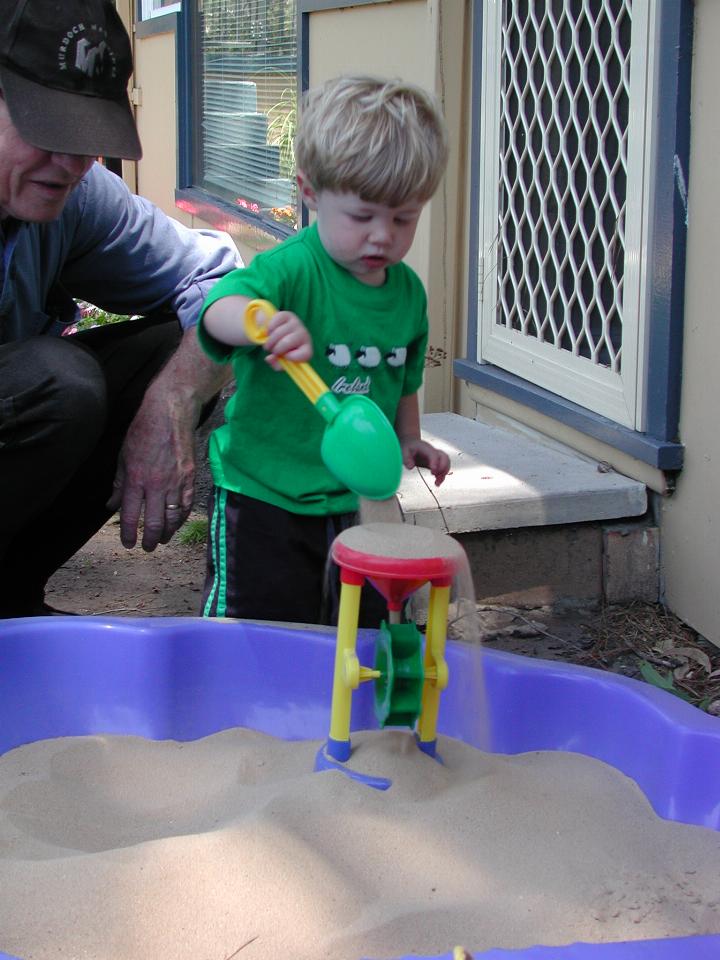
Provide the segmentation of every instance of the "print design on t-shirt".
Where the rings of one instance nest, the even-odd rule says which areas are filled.
[[[361,344],[357,349],[353,349],[351,345],[339,343],[329,343],[325,350],[325,354],[331,364],[336,367],[348,369],[355,360],[364,372],[379,367],[384,360],[389,367],[396,368],[402,367],[405,363],[407,358],[407,348],[403,346],[392,347],[385,355],[378,346]],[[346,375],[341,376],[332,384],[331,389],[333,393],[346,395],[357,394],[366,395],[370,393],[371,383],[371,375],[367,372],[364,376],[360,375],[350,378]]]

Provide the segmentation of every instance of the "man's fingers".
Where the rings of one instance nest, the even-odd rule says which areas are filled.
[[[126,548],[133,548],[138,541],[140,527],[142,522],[142,548],[151,553],[159,543],[167,543],[191,513],[194,495],[194,472],[192,464],[180,474],[172,470],[172,461],[167,468],[153,474],[150,478],[128,473],[122,461],[118,466],[113,486],[113,492],[107,504],[109,509],[120,510],[120,540]]]
[[[159,543],[167,543],[178,529],[183,525],[190,513],[190,509],[179,503],[173,501],[165,502],[164,498],[157,497],[145,500],[142,528],[142,548],[151,553]],[[132,548],[137,543],[141,512],[144,498],[141,492],[128,492],[122,499],[121,511],[120,536],[123,547]]]
[[[163,498],[163,504],[162,509],[155,499],[146,501],[142,543],[143,549],[150,552],[154,550],[159,543],[167,543],[178,529],[183,525],[190,512],[190,507],[185,506],[180,500],[188,498]]]
[[[156,491],[146,490],[145,495],[142,546],[145,551],[152,552],[162,540],[166,526],[166,507],[167,499],[164,491]],[[169,501],[173,503],[177,505],[177,501]]]
[[[178,488],[177,481],[172,485],[172,494],[167,494],[164,489],[149,490],[140,485],[131,486],[125,481],[124,487],[118,486],[119,472],[114,483],[114,491],[108,503],[109,509],[120,509],[120,536],[123,546],[130,549],[136,545],[142,516],[142,548],[150,553],[161,543],[167,543],[188,517],[192,509],[194,486],[192,477],[183,479]]]
[[[190,512],[182,504],[174,502],[170,502],[165,505],[164,525],[164,529],[160,539],[160,543],[167,543],[178,529],[182,526]]]
[[[135,546],[137,540],[141,509],[143,497],[140,491],[131,489],[122,491],[122,501],[120,505],[120,538],[123,546],[129,549]]]

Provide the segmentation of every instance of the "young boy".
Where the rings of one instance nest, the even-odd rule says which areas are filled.
[[[328,550],[335,536],[356,521],[357,497],[330,475],[319,454],[325,421],[286,375],[274,374],[278,355],[297,362],[313,358],[313,367],[336,395],[366,394],[377,403],[397,430],[405,467],[428,467],[439,486],[451,466],[446,454],[420,438],[418,391],[421,385],[428,330],[425,292],[417,275],[402,262],[412,243],[421,211],[438,186],[448,157],[445,126],[436,102],[423,90],[410,84],[367,77],[340,77],[307,93],[295,144],[298,187],[305,205],[317,214],[316,223],[217,282],[205,303],[198,329],[202,348],[217,361],[232,360],[238,389],[226,407],[226,423],[210,437],[210,461],[215,484],[209,507],[208,568],[202,610],[204,615],[314,623],[331,622],[335,613],[322,606]],[[279,310],[268,324],[265,364],[261,347],[249,346],[243,327],[244,308],[253,297],[268,300]],[[369,614],[360,620],[376,626],[380,619]]]

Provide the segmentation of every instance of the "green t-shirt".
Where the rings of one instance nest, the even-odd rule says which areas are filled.
[[[324,515],[356,510],[358,498],[332,476],[321,459],[320,446],[326,422],[287,374],[270,369],[261,346],[230,348],[209,336],[202,319],[207,306],[224,296],[235,295],[266,299],[280,309],[292,310],[305,323],[312,337],[314,352],[311,364],[319,376],[339,398],[353,394],[367,394],[394,424],[399,398],[415,393],[421,386],[428,327],[426,296],[418,276],[402,262],[387,269],[385,284],[377,288],[361,282],[326,254],[314,224],[270,251],[256,255],[249,267],[233,271],[215,284],[205,302],[198,327],[200,343],[207,354],[217,361],[232,360],[237,389],[225,408],[226,423],[212,433],[208,452],[215,484],[300,514]]]

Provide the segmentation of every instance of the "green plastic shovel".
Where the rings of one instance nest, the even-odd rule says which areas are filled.
[[[339,400],[308,363],[289,361],[279,356],[278,361],[326,421],[321,447],[321,456],[328,469],[339,481],[361,497],[374,500],[384,500],[394,496],[399,486],[402,469],[402,456],[399,442],[393,427],[378,406],[366,396],[355,395]],[[278,310],[266,300],[252,300],[247,306],[244,319],[245,332],[252,343],[263,344],[267,338],[266,323]]]

